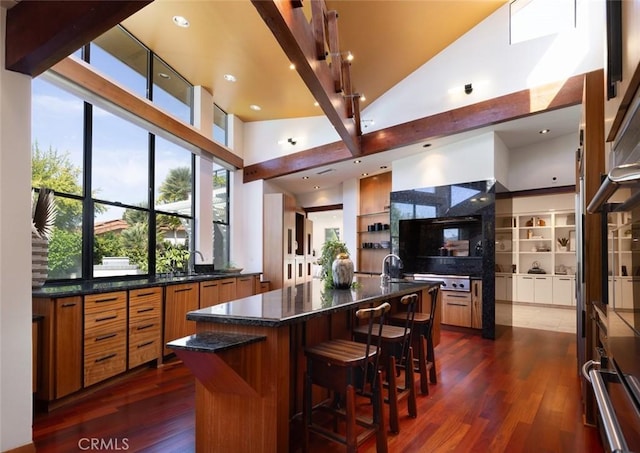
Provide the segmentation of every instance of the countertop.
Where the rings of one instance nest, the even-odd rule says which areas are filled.
[[[128,290],[151,287],[162,287],[171,285],[238,277],[260,275],[260,272],[248,273],[226,273],[216,272],[209,274],[199,274],[168,277],[148,277],[107,280],[97,280],[73,283],[46,285],[41,288],[32,291],[32,297],[42,297],[46,298],[71,296],[102,293],[116,291]]]
[[[396,297],[429,288],[435,285],[440,285],[440,281],[413,281],[393,282],[382,288],[379,279],[367,277],[356,276],[354,280],[357,284],[354,289],[324,289],[324,282],[317,279],[294,286],[282,288],[187,313],[187,319],[193,321],[245,325],[251,325],[275,327],[302,322],[310,318],[355,308],[362,303],[373,302],[381,302],[391,297]]]

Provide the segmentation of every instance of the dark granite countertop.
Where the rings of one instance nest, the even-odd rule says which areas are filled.
[[[169,277],[146,277],[109,280],[97,280],[80,282],[76,283],[72,282],[63,284],[59,284],[45,285],[41,288],[32,291],[32,297],[62,297],[91,294],[137,289],[151,287],[162,287],[171,285],[246,276],[260,275],[260,272],[248,273],[225,273],[218,272],[209,274],[199,274]]]
[[[213,353],[220,352],[238,347],[265,340],[267,336],[245,334],[224,332],[202,332],[172,341],[167,343],[167,347],[173,349],[179,349],[191,351]]]
[[[283,288],[190,312],[187,315],[187,319],[193,321],[243,325],[251,325],[277,327],[282,325],[298,323],[313,317],[356,308],[360,304],[372,302],[381,302],[391,297],[397,297],[440,284],[440,281],[394,281],[387,286],[381,287],[379,278],[356,276],[356,289],[324,289],[324,282],[317,279],[297,285]]]

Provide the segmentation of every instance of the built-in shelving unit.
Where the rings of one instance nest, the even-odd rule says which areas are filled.
[[[390,206],[391,172],[360,179],[360,208],[357,220],[358,236],[357,265],[356,269],[360,272],[380,273],[381,269],[381,262],[386,254],[391,253],[390,220]]]
[[[572,305],[574,300],[576,259],[575,218],[573,211],[550,211],[546,212],[519,213],[515,215],[496,215],[495,233],[496,241],[495,251],[496,273],[496,300],[559,305]],[[560,238],[565,238],[567,242],[566,246],[561,245]]]

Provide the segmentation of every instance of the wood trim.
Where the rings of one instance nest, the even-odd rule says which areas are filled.
[[[186,124],[165,113],[150,101],[139,97],[96,72],[89,64],[73,57],[68,57],[52,67],[51,71],[61,78],[72,82],[93,95],[104,99],[154,127],[167,132],[195,147],[199,150],[236,168],[243,168],[243,160],[229,150],[204,136],[194,127]]]
[[[343,209],[343,204],[333,204],[335,205],[331,205],[319,206],[303,208],[305,212],[306,213],[317,212],[321,212],[335,210],[339,210]]]
[[[113,27],[151,2],[153,0],[131,0],[113,1],[79,0],[74,2],[64,1],[22,1],[7,11],[6,24],[6,56],[5,65],[7,69],[36,77],[84,45]]]
[[[3,453],[35,453],[36,451],[35,445],[34,445],[32,441],[31,443],[15,448],[8,450],[7,450]]]
[[[444,112],[376,131],[362,136],[362,155],[370,155],[436,138],[455,134],[524,117],[543,112],[578,105],[582,102],[583,83],[585,75],[583,74],[558,82],[513,93],[471,105]],[[244,183],[262,179],[269,179],[346,160],[353,157],[342,142],[336,142],[251,165],[244,168]]]
[[[496,193],[495,196],[496,199],[509,199],[514,197],[531,196],[535,196],[550,195],[570,193],[575,193],[575,186],[559,186],[557,187],[551,187],[535,189],[507,192]]]
[[[359,138],[356,134],[356,129],[354,121],[346,116],[346,102],[341,93],[336,91],[330,67],[325,64],[319,64],[317,57],[317,43],[312,28],[306,18],[302,9],[293,7],[290,1],[274,0],[252,0],[252,3],[269,28],[289,59],[295,66],[297,71],[352,155],[359,155],[361,146]]]
[[[606,141],[610,142],[614,141],[616,136],[618,133],[624,118],[632,102],[636,92],[640,86],[640,64],[638,64],[631,78],[628,86],[622,98],[621,104],[619,106],[613,121],[608,135]]]

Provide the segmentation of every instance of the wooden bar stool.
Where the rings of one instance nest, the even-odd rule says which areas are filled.
[[[385,372],[386,379],[385,384],[388,388],[388,396],[385,402],[389,404],[389,418],[390,432],[399,433],[399,416],[398,401],[407,397],[407,403],[409,416],[415,418],[417,414],[417,404],[415,390],[415,383],[413,363],[413,354],[411,344],[411,334],[413,326],[413,320],[418,299],[416,294],[402,296],[400,303],[406,307],[403,326],[396,326],[387,324],[380,326],[374,326],[374,331],[379,331],[377,340],[381,341],[381,362]],[[358,326],[353,329],[353,336],[356,341],[362,341],[366,339],[367,331],[367,326]],[[404,385],[399,385],[397,378],[402,370],[404,370]]]
[[[437,383],[437,374],[435,357],[432,333],[433,333],[433,321],[435,318],[439,290],[439,286],[435,286],[428,290],[430,297],[431,304],[429,313],[416,312],[413,319],[414,334],[412,336],[412,346],[417,352],[417,357],[414,357],[414,370],[419,373],[420,379],[421,394],[429,394],[428,382]],[[388,322],[393,325],[402,326],[406,321],[406,314],[402,312],[389,315]],[[417,300],[418,295],[414,294]]]
[[[387,453],[387,438],[383,420],[383,403],[381,378],[379,370],[380,342],[372,344],[374,324],[381,326],[385,315],[390,309],[390,304],[385,302],[377,307],[357,310],[356,318],[367,321],[368,334],[366,343],[339,339],[327,341],[305,349],[307,368],[305,376],[303,404],[303,426],[304,432],[303,451],[308,451],[309,432],[314,432],[329,440],[346,445],[348,453],[355,453],[359,445],[374,434],[376,435],[376,450],[380,453]],[[333,401],[326,401],[314,407],[312,403],[312,384],[329,389],[333,394]],[[356,394],[369,398],[372,408],[372,417],[365,417],[356,413]],[[333,430],[314,421],[313,413],[318,410],[327,411],[333,415]],[[344,419],[346,427],[344,435],[338,432],[338,419]]]

